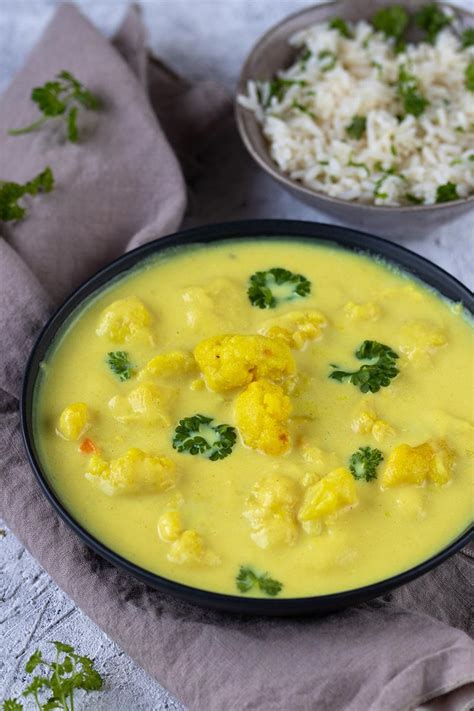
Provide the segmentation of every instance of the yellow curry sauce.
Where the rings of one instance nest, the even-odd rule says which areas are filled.
[[[461,306],[449,303],[418,282],[383,263],[337,248],[278,240],[261,242],[242,241],[167,251],[120,278],[90,301],[69,325],[46,361],[37,394],[37,436],[42,462],[55,492],[75,519],[108,547],[147,570],[192,586],[224,593],[289,597],[330,593],[369,584],[403,571],[434,554],[464,530],[472,518],[473,396],[472,360],[474,331]],[[247,293],[250,275],[275,268],[290,270],[292,277],[277,283],[282,273],[257,277],[251,301]],[[365,359],[354,355],[365,341],[381,344],[384,355],[380,360],[372,343]],[[260,590],[249,571],[282,584]],[[361,378],[375,376],[376,392],[361,392]],[[245,579],[238,590],[236,579],[242,566]],[[383,362],[386,371],[362,368]],[[184,419],[202,415],[201,421]]]

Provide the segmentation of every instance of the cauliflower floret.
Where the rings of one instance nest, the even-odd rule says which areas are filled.
[[[310,443],[307,439],[303,439],[299,444],[303,458],[306,462],[312,465],[318,475],[321,475],[336,468],[338,463],[338,458],[334,452],[327,452]]]
[[[278,318],[267,321],[263,326],[260,332],[264,335],[274,339],[280,340],[293,349],[301,349],[305,346],[306,342],[320,338],[322,335],[323,329],[327,327],[327,319],[323,314],[317,311],[295,311],[286,314]]]
[[[213,566],[218,565],[220,561],[219,557],[214,553],[206,549],[202,537],[194,530],[185,530],[172,544],[167,556],[170,561],[177,564],[181,564],[198,563]]]
[[[235,404],[235,411],[236,423],[243,440],[247,446],[273,456],[284,454],[290,448],[290,438],[288,430],[287,420],[291,412],[291,403],[280,386],[265,380],[260,380],[249,385],[237,398]]]
[[[415,447],[405,444],[399,445],[393,449],[388,459],[381,478],[381,485],[385,488],[405,484],[422,485],[429,481],[439,485],[446,484],[451,478],[455,462],[455,457],[454,453],[443,440],[430,440]]]
[[[422,365],[427,362],[436,351],[447,344],[447,337],[446,333],[431,323],[426,321],[413,321],[408,323],[402,328],[399,340],[399,345],[400,349],[410,361],[414,361]]]
[[[208,387],[219,392],[247,385],[253,381],[263,378],[278,380],[295,373],[295,363],[289,347],[284,343],[259,335],[223,335],[209,338],[202,341],[195,348],[194,355],[199,366],[205,377]]]
[[[377,442],[382,442],[388,437],[395,435],[395,430],[388,423],[383,420],[378,418],[374,409],[368,405],[364,403],[351,422],[351,428],[353,432],[360,434],[371,434]]]
[[[149,376],[169,378],[170,377],[190,374],[196,371],[197,365],[192,353],[185,351],[173,351],[164,353],[157,355],[149,361],[145,367],[137,375],[140,380],[151,377]]]
[[[108,462],[99,455],[94,455],[90,458],[88,470],[85,475],[88,480],[96,483],[103,492],[110,496],[120,494],[154,494],[162,492],[174,487],[176,479],[176,472],[174,463],[168,457],[151,455],[137,448],[130,448],[125,455]]]
[[[158,387],[153,383],[148,383],[144,382],[139,385],[126,396],[116,395],[109,401],[108,405],[114,418],[123,423],[138,421],[143,424],[148,424],[162,427],[170,425],[168,414],[165,409],[165,403],[170,399],[170,392]]]
[[[217,332],[223,329],[238,329],[245,325],[246,318],[242,316],[248,311],[249,304],[244,287],[228,278],[218,278],[205,287],[200,286],[190,287],[185,290],[182,297],[186,305],[186,320],[191,329],[199,333]]]
[[[375,321],[380,317],[381,313],[380,307],[376,302],[357,303],[351,302],[346,303],[343,310],[346,317],[355,321],[369,321],[367,320]]]
[[[346,509],[355,505],[358,500],[355,481],[349,471],[341,466],[325,476],[307,490],[301,507],[298,514],[298,518],[304,525],[308,522],[327,522],[327,518],[337,515]]]
[[[181,517],[178,510],[173,509],[167,511],[160,516],[157,528],[158,534],[161,540],[168,543],[177,540],[183,532]]]
[[[91,426],[89,408],[84,402],[78,402],[67,406],[62,412],[58,421],[57,432],[64,439],[73,441],[79,439],[84,432]]]
[[[152,337],[150,329],[152,318],[150,313],[141,301],[141,300],[134,296],[130,296],[116,301],[111,304],[102,312],[96,331],[97,336],[104,336],[116,343],[121,343],[130,341],[134,339],[144,340],[148,342],[152,342]]]
[[[296,514],[300,499],[299,487],[293,479],[280,475],[272,475],[266,477],[255,484],[250,495],[246,501],[243,515],[249,522],[253,531],[251,538],[257,545],[263,549],[283,544],[290,545],[295,542],[298,534],[298,524],[296,518]]]

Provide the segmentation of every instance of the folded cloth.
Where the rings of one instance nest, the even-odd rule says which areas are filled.
[[[158,63],[147,61],[143,30],[137,9],[132,7],[112,46],[71,5],[61,5],[33,53],[0,102],[0,134],[34,119],[35,110],[29,99],[31,88],[52,78],[59,70],[68,69],[104,100],[103,111],[81,115],[81,143],[59,145],[48,129],[21,137],[2,138],[1,178],[23,182],[50,164],[57,180],[54,191],[32,200],[25,220],[3,225],[0,246],[0,330],[3,336],[0,357],[0,512],[9,527],[76,604],[142,666],[190,708],[202,711],[315,709],[384,710],[410,709],[436,698],[446,708],[459,708],[471,698],[469,683],[474,681],[472,643],[465,631],[472,573],[471,560],[459,554],[430,574],[383,599],[322,618],[272,619],[230,616],[187,605],[146,587],[93,554],[60,520],[37,488],[21,443],[18,407],[22,370],[36,334],[53,307],[86,276],[123,251],[177,228],[185,208],[185,183],[169,140],[179,153],[204,139],[205,132],[228,105],[222,91],[210,83],[193,88]],[[170,134],[168,141],[156,118],[157,113]]]

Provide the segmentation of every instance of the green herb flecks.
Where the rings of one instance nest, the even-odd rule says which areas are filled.
[[[457,185],[451,182],[449,182],[443,185],[438,185],[436,193],[436,203],[442,203],[451,201],[459,199],[459,196],[457,192]]]
[[[203,455],[212,461],[223,459],[231,454],[236,441],[236,429],[228,424],[212,425],[213,418],[198,414],[196,415],[182,419],[176,428],[172,443],[173,448],[180,453],[187,453],[193,455]]]
[[[352,157],[351,157],[348,163],[348,167],[354,167],[358,168],[363,169],[366,171],[367,175],[370,175],[370,170],[366,163],[360,162],[358,162],[354,161]]]
[[[242,593],[246,593],[256,587],[269,596],[274,597],[282,590],[283,584],[269,577],[267,573],[258,575],[253,569],[248,566],[241,566],[238,574],[236,578],[236,583],[237,587]]]
[[[131,378],[133,374],[133,367],[130,362],[127,351],[116,351],[107,353],[107,361],[108,365],[112,371],[114,373],[118,376],[120,381],[125,381]]]
[[[405,198],[411,203],[416,205],[423,204],[424,200],[423,199],[418,197],[412,193],[405,193]]]
[[[30,697],[32,705],[40,711],[49,711],[53,709],[61,709],[65,711],[74,711],[74,691],[81,690],[88,692],[101,690],[103,682],[102,678],[94,666],[94,661],[89,657],[77,654],[73,646],[56,641],[52,642],[56,649],[56,655],[54,661],[47,661],[39,650],[35,651],[25,665],[26,674],[31,674],[38,668],[41,673],[34,676],[21,695],[26,698]],[[22,711],[24,707],[19,699],[10,698],[3,701],[3,711]],[[32,708],[31,704],[26,708]]]
[[[279,302],[291,301],[297,298],[305,297],[311,292],[311,284],[307,278],[300,274],[295,274],[283,268],[273,268],[266,271],[257,272],[250,277],[248,290],[247,291],[248,297],[252,305],[262,309],[267,308],[275,308]]]
[[[403,104],[405,114],[411,114],[417,117],[421,115],[429,104],[429,101],[420,93],[418,82],[415,76],[409,73],[404,66],[400,67],[397,85],[397,93]]]
[[[444,28],[451,24],[452,19],[442,11],[438,4],[432,3],[421,8],[415,15],[415,22],[419,28],[426,32],[426,39],[433,44],[439,32]]]
[[[330,21],[329,26],[330,29],[334,29],[338,31],[340,35],[348,39],[353,38],[353,34],[349,28],[348,24],[340,17],[335,17]]]
[[[34,196],[40,193],[46,193],[51,192],[54,186],[54,177],[50,167],[46,167],[44,170],[31,180],[24,184],[20,184],[15,182],[4,182],[0,183],[0,220],[5,221],[20,220],[26,213],[26,208],[18,203],[19,200],[26,195]]]
[[[291,103],[292,108],[297,110],[310,116],[313,121],[317,121],[317,117],[315,113],[308,107],[300,103],[295,100],[293,100],[292,105]]]
[[[358,360],[369,360],[373,362],[361,366],[357,371],[341,371],[337,365],[331,365],[335,370],[328,376],[332,379],[342,382],[347,379],[351,383],[357,387],[364,393],[375,393],[382,387],[386,387],[390,385],[392,380],[398,375],[399,371],[395,364],[399,356],[388,346],[375,341],[365,340],[356,351],[355,355]]]
[[[359,115],[354,115],[350,124],[347,126],[346,131],[348,135],[356,140],[360,140],[365,133],[366,129],[367,120],[365,116]]]
[[[372,18],[372,24],[376,30],[384,33],[386,37],[392,38],[396,41],[394,47],[396,51],[400,51],[404,48],[405,44],[402,37],[409,21],[409,16],[405,9],[399,5],[394,5],[386,8],[381,8]]]
[[[462,48],[465,49],[471,46],[474,46],[474,28],[466,28],[461,34],[461,40]]]
[[[79,107],[88,110],[96,110],[101,107],[98,97],[84,87],[82,83],[68,71],[63,70],[57,75],[55,80],[47,82],[43,85],[32,89],[31,100],[36,103],[43,117],[24,127],[8,131],[9,135],[14,136],[25,134],[38,129],[49,120],[61,117],[65,122],[68,141],[75,143],[78,139],[77,116]]]
[[[357,451],[353,453],[349,460],[349,468],[355,479],[369,481],[375,479],[377,476],[377,468],[384,458],[382,452],[378,449],[374,448],[368,447],[360,447]]]
[[[287,90],[292,86],[306,86],[306,82],[303,80],[296,80],[277,77],[268,82],[268,92],[266,104],[267,108],[274,96],[278,101],[282,101]]]
[[[465,73],[465,86],[469,91],[474,92],[474,59],[469,62],[466,68]]]
[[[318,59],[320,63],[320,68],[322,72],[327,72],[333,69],[337,62],[337,57],[335,53],[329,50],[323,50],[318,53]]]

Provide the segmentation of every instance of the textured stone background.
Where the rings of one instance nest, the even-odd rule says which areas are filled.
[[[5,531],[6,535],[0,538],[0,700],[19,693],[24,687],[23,664],[35,648],[48,649],[47,641],[57,639],[73,643],[85,654],[97,657],[99,670],[107,677],[104,692],[81,698],[78,708],[99,711],[173,711],[183,708],[102,633],[52,582],[11,533]],[[308,4],[306,0],[148,0],[142,4],[153,50],[180,73],[193,80],[211,77],[221,82],[232,92],[243,58],[259,35],[282,17]],[[331,222],[335,220],[302,205],[285,193],[256,168],[244,152],[232,123],[228,121],[205,147],[190,190],[186,225],[249,217],[286,217]],[[52,15],[57,4],[56,0],[0,0],[0,91],[6,86]],[[430,258],[472,287],[474,279],[472,270],[474,214],[468,215],[423,237],[406,236],[406,246]],[[117,25],[127,4],[126,0],[80,0],[76,3],[105,33],[110,34]],[[473,7],[473,0],[466,0],[459,5]]]

